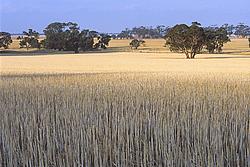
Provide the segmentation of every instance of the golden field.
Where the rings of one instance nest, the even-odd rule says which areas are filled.
[[[25,49],[13,49],[14,46],[11,47],[12,52],[2,53],[0,57],[0,62],[1,64],[0,69],[1,73],[71,73],[86,73],[119,72],[186,72],[190,73],[205,72],[246,73],[250,73],[249,63],[250,65],[250,48],[248,48],[248,43],[247,39],[234,39],[229,43],[225,45],[223,54],[203,54],[197,55],[195,60],[186,60],[184,55],[179,53],[171,53],[168,49],[164,47],[164,40],[146,40],[146,45],[135,51],[130,49],[128,46],[129,40],[112,40],[108,49],[103,51],[74,54],[70,52],[44,51],[46,50],[36,51],[32,50],[27,52]],[[17,45],[15,41],[13,45]]]
[[[223,54],[200,54],[193,60],[187,60],[183,54],[169,52],[164,46],[164,40],[146,40],[146,45],[135,52],[128,47],[129,40],[112,40],[109,50],[76,54],[69,52],[42,51],[19,49],[15,48],[16,42],[12,45],[8,52],[1,53],[0,58],[1,63],[0,92],[0,166],[55,167],[59,166],[106,167],[193,167],[216,166],[241,167],[250,166],[250,52],[247,39],[233,39],[231,43],[225,45]]]

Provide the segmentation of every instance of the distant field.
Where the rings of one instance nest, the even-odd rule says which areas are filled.
[[[16,48],[17,44],[16,40],[7,53],[1,53],[0,60],[1,65],[0,68],[1,73],[19,73],[81,73],[124,72],[185,72],[189,73],[206,72],[238,73],[250,73],[250,48],[248,48],[248,43],[247,39],[233,39],[232,42],[225,45],[223,54],[198,54],[195,60],[186,60],[184,55],[179,53],[171,53],[164,45],[164,40],[146,40],[146,45],[135,51],[130,49],[128,46],[129,40],[112,40],[108,49],[103,51],[74,54],[72,52],[44,51],[46,50],[37,51],[31,50],[27,52],[25,49]]]

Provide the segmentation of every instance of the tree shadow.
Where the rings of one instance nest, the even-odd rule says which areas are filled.
[[[68,54],[73,53],[75,52],[61,51],[63,52],[48,50],[33,50],[29,51],[19,50],[20,51],[14,50],[2,50],[4,51],[0,51],[0,57],[3,56],[1,57],[8,56],[34,56],[49,55],[47,54],[51,55],[62,54]]]
[[[49,50],[45,49],[37,50],[30,50],[26,51],[24,50],[0,50],[0,57],[3,56],[38,56],[55,55],[59,55],[72,54],[76,55],[83,54],[88,54],[105,53],[109,53],[124,52],[128,52],[130,51],[129,47],[109,47],[111,48],[104,49],[100,49],[88,51],[81,51],[78,53],[74,53],[74,51],[65,51]]]
[[[250,59],[250,55],[243,55],[241,56],[216,56],[206,57],[196,58],[199,59]]]
[[[237,54],[246,53],[250,53],[250,50],[235,50],[231,51],[225,51],[222,53],[229,54]]]
[[[208,59],[206,60],[211,59],[250,59],[250,55],[243,55],[239,56],[231,55],[231,56],[220,54],[216,54],[221,56],[213,56],[215,55],[207,56],[201,56],[197,55],[193,60],[198,59]],[[184,54],[183,56],[181,55],[177,56],[175,55],[171,56],[170,54],[169,56],[153,57],[153,56],[149,58],[152,59],[170,59],[168,60],[175,59],[186,59]],[[187,60],[189,60],[188,58]],[[192,60],[191,58],[190,60]]]

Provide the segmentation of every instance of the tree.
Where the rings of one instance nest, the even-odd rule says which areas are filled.
[[[249,44],[249,49],[250,47],[250,38],[248,38]]]
[[[143,40],[133,39],[130,43],[129,45],[131,46],[131,49],[134,48],[136,49],[142,45],[140,44],[144,44],[146,42]]]
[[[66,41],[65,33],[65,29],[67,25],[67,23],[66,23],[55,22],[50,24],[45,28],[44,33],[46,37],[45,42],[45,48],[49,49],[60,50],[64,50]]]
[[[243,23],[239,23],[235,28],[235,35],[236,35],[240,36],[244,38],[250,35],[250,27],[247,25]]]
[[[0,32],[0,48],[4,47],[2,48],[7,49],[8,49],[9,45],[12,43],[11,34],[6,32]]]
[[[23,35],[25,36],[19,36],[17,39],[21,41],[19,42],[20,48],[26,48],[28,50],[30,48],[40,48],[40,44],[38,38],[39,40],[39,33],[31,29],[28,29],[27,33],[26,31],[23,31]]]
[[[64,36],[65,44],[64,49],[67,51],[74,51],[75,53],[79,53],[80,41],[80,34],[79,29],[80,29],[76,23],[75,23],[70,22],[65,24],[67,27],[66,31],[64,32]]]
[[[93,48],[94,42],[94,38],[97,37],[98,33],[94,31],[84,30],[82,31],[81,31],[80,35],[80,39],[79,46],[81,50],[85,51],[92,50]]]
[[[109,44],[110,40],[111,40],[111,36],[106,34],[100,34],[99,38],[98,36],[97,39],[98,41],[94,46],[95,49],[102,48],[102,49],[106,49]]]
[[[216,51],[217,53],[221,53],[222,52],[222,48],[225,43],[230,42],[230,40],[228,36],[227,30],[223,27],[219,28],[207,28],[205,31],[206,36],[206,40],[205,44],[206,48],[209,52],[210,53],[214,53]]]
[[[85,51],[99,48],[103,48],[106,49],[111,39],[111,36],[105,34],[101,34],[101,35],[97,32],[96,31],[84,30],[80,31],[80,29],[76,23],[68,22],[69,23],[64,23],[54,22],[56,23],[52,23],[45,28],[44,32],[46,36],[45,43],[45,47],[49,49],[55,49],[69,51],[73,51],[78,54],[80,50],[81,50]],[[98,40],[96,44],[94,44],[94,37]]]
[[[193,22],[191,26],[188,26],[184,24],[180,24],[175,26],[169,30],[169,32],[165,35],[166,45],[169,45],[170,50],[173,51],[181,52],[185,53],[186,57],[186,58],[190,59],[189,58],[193,59],[194,58],[196,54],[200,53],[204,45],[205,41],[205,33],[203,28],[199,26],[201,25],[200,24],[196,22]]]
[[[84,34],[84,32],[80,32],[80,28],[79,28],[77,23],[69,22],[65,23],[55,22],[50,24],[45,28],[44,32],[46,37],[45,42],[45,47],[48,49],[53,49],[61,51],[61,50],[70,51],[74,51],[75,53],[79,53],[79,49],[83,49],[86,50],[85,41],[87,39],[82,36],[87,34]],[[90,33],[89,30],[88,33]]]

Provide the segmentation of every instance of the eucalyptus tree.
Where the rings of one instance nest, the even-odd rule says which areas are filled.
[[[7,32],[0,32],[0,48],[4,47],[2,48],[7,49],[8,49],[10,44],[12,43],[11,34]]]

